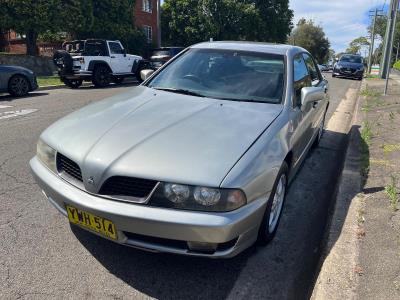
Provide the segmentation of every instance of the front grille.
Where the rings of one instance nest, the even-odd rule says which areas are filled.
[[[57,153],[57,166],[58,172],[62,173],[64,172],[70,176],[71,177],[81,182],[83,181],[82,179],[82,175],[80,167],[73,161],[60,153]]]
[[[155,187],[158,181],[137,178],[118,176],[108,178],[102,186],[100,190],[100,195],[113,196],[122,196],[140,198],[144,198],[148,196]]]

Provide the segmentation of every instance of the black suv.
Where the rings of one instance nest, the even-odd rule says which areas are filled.
[[[351,78],[355,78],[359,80],[362,80],[364,73],[364,68],[363,59],[362,57],[358,55],[348,54],[344,54],[335,65],[333,71],[332,77],[342,76],[343,77]]]
[[[169,60],[173,57],[181,52],[185,48],[181,47],[163,47],[161,48],[153,49],[149,60],[150,66],[151,68],[155,70],[159,68]]]

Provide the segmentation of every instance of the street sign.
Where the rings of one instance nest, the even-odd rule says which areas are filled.
[[[380,73],[380,65],[373,65],[371,68],[371,75],[379,75]]]

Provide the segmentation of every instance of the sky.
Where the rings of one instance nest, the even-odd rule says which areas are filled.
[[[322,27],[331,43],[331,47],[337,52],[345,51],[351,41],[358,37],[367,35],[367,28],[370,23],[369,10],[377,8],[381,9],[384,5],[386,10],[391,0],[303,0],[290,0],[290,6],[294,11],[294,24],[303,17],[307,19],[313,19],[316,24]]]

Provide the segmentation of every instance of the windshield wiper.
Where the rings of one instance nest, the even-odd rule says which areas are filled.
[[[199,93],[192,91],[183,89],[169,88],[160,88],[156,87],[153,89],[159,90],[171,92],[181,94],[194,96],[201,97],[205,97],[205,96]]]
[[[253,100],[251,99],[243,99],[227,98],[219,97],[215,97],[215,99],[221,100],[225,100],[238,102],[242,102],[257,103],[264,103],[273,104],[277,104],[276,102],[270,101]]]

